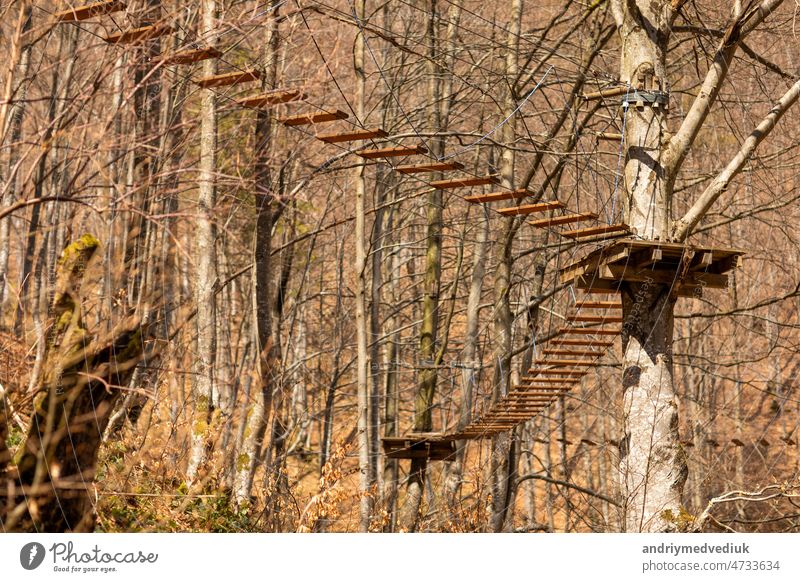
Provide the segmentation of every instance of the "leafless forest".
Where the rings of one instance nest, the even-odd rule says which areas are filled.
[[[800,238],[800,7],[789,0],[504,0],[204,0],[2,1],[0,5],[0,523],[3,531],[441,532],[800,531]]]

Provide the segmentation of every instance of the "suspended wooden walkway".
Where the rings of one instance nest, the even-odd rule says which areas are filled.
[[[742,252],[734,249],[719,249],[631,239],[628,225],[600,223],[596,213],[569,211],[564,203],[553,200],[519,204],[534,194],[525,189],[502,189],[493,192],[464,195],[464,201],[477,204],[511,201],[519,205],[493,209],[505,217],[532,217],[528,222],[532,227],[549,229],[571,242],[585,244],[602,242],[606,244],[560,270],[560,282],[582,290],[587,294],[575,302],[576,311],[565,318],[566,325],[542,347],[540,354],[521,381],[460,429],[446,433],[415,433],[381,439],[387,458],[425,458],[431,460],[451,460],[455,455],[457,441],[489,437],[510,430],[545,410],[555,401],[570,393],[592,369],[603,365],[601,360],[622,330],[617,324],[623,323],[620,299],[596,299],[596,294],[617,295],[624,284],[648,281],[671,286],[676,296],[700,296],[705,288],[725,288],[728,284],[728,273],[736,267]],[[278,88],[273,90],[237,99],[237,106],[257,109],[304,101],[308,98],[301,89]],[[425,155],[429,152],[423,144],[387,146],[373,143],[373,147],[361,147],[352,153],[366,160],[381,160]],[[109,44],[128,45],[157,39],[172,33],[174,28],[164,22],[126,30],[104,38]],[[55,14],[56,23],[76,22],[125,10],[126,4],[120,1],[103,1]],[[383,140],[390,136],[384,128],[351,127],[344,130],[315,135],[318,140],[330,144]],[[236,86],[261,80],[259,69],[244,69],[193,79],[194,84],[203,89]],[[429,159],[392,166],[392,170],[404,175],[463,172],[465,166],[456,160]],[[286,127],[316,126],[347,120],[348,114],[339,110],[322,109],[277,118]],[[159,59],[162,65],[180,66],[223,57],[216,47],[193,47],[164,53]],[[443,190],[466,189],[497,184],[497,176],[456,175],[435,180],[428,184],[431,188]],[[580,443],[589,446],[603,444],[589,439],[581,439]],[[569,231],[557,227],[589,223]],[[731,441],[735,446],[746,446],[743,440],[734,437]],[[792,447],[798,443],[790,437],[784,437],[784,442]],[[764,438],[753,446],[770,446]],[[618,445],[613,439],[605,439],[605,444]]]

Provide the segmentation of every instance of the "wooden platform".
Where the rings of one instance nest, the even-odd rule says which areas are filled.
[[[302,100],[306,98],[305,94],[298,90],[277,90],[266,93],[237,100],[237,103],[241,106],[251,108],[264,108],[294,101]]]
[[[396,157],[405,157],[415,155],[424,154],[428,152],[427,148],[421,145],[414,145],[416,146],[399,147],[368,149],[364,149],[356,151],[356,155],[366,159],[378,159]]]
[[[564,204],[558,201],[551,201],[547,202],[542,202],[534,204],[522,205],[523,206],[501,208],[496,211],[505,216],[510,216],[525,215],[563,208]]]
[[[546,228],[566,224],[596,219],[597,215],[593,213],[576,213],[567,215],[557,216],[551,218],[529,221],[529,224],[538,228]]]
[[[94,17],[121,11],[127,8],[126,2],[112,0],[89,4],[85,6],[73,8],[58,12],[54,17],[57,22],[71,22],[82,21]]]
[[[425,173],[429,173],[450,171],[463,170],[465,165],[455,161],[451,161],[449,162],[438,162],[403,165],[395,167],[395,171],[404,174]]]
[[[434,181],[430,183],[430,186],[436,189],[449,189],[465,187],[472,187],[493,184],[498,182],[497,176],[491,175],[490,176],[480,177],[471,177]]]
[[[388,137],[388,133],[382,129],[378,128],[373,129],[366,129],[340,133],[329,134],[325,134],[317,136],[317,139],[326,143],[342,143],[346,142]]]
[[[219,74],[194,80],[194,83],[203,88],[209,88],[235,85],[248,82],[252,82],[260,79],[261,74],[258,70],[252,69],[253,70],[236,71]]]
[[[534,194],[525,189],[516,189],[518,190],[502,191],[485,194],[472,195],[464,198],[465,201],[473,203],[487,203],[499,201],[517,200]]]
[[[161,62],[166,65],[179,65],[190,64],[214,58],[218,58],[222,56],[222,52],[212,47],[206,47],[208,48],[182,50],[174,53],[165,55],[161,58]]]
[[[565,284],[573,284],[579,288],[588,290],[599,289],[603,291],[616,288],[627,282],[647,282],[672,286],[678,296],[692,296],[702,292],[703,288],[716,288],[723,289],[728,286],[728,273],[735,268],[744,252],[740,250],[702,246],[697,247],[676,243],[622,239],[610,243],[583,258],[560,269],[560,281]]]
[[[338,120],[343,120],[349,118],[348,114],[339,110],[330,112],[308,113],[295,115],[282,118],[278,120],[282,124],[289,127],[318,124]]]
[[[158,38],[172,33],[174,29],[170,26],[165,24],[157,24],[133,29],[111,35],[104,38],[105,42],[112,44],[129,44],[137,42],[141,42]]]
[[[386,457],[396,459],[403,459],[426,458],[430,460],[451,460],[456,452],[455,439],[450,435],[444,435],[440,433],[410,433],[400,437],[385,437],[381,439]]]

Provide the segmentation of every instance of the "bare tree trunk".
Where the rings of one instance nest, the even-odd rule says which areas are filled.
[[[237,457],[237,472],[234,482],[234,496],[238,504],[242,505],[249,502],[254,476],[261,457],[268,420],[272,411],[273,396],[280,359],[280,355],[273,336],[274,267],[271,255],[273,229],[280,212],[274,195],[270,165],[273,132],[272,113],[268,110],[258,110],[255,133],[255,189],[256,227],[254,244],[253,297],[256,343],[256,361],[258,365],[260,391],[246,419],[248,435]],[[262,89],[272,89],[277,81],[280,38],[278,8],[275,9],[265,45],[264,63],[265,73],[262,80]]]
[[[514,322],[510,304],[511,281],[513,264],[512,253],[514,236],[517,230],[514,218],[504,218],[500,255],[496,270],[494,296],[494,336],[495,346],[493,356],[494,371],[493,386],[493,398],[498,399],[507,394],[511,382],[512,338]],[[516,444],[514,431],[496,436],[492,441],[492,514],[490,518],[490,529],[496,532],[503,531],[513,491],[511,474],[516,466]],[[502,128],[503,143],[514,143],[516,123],[513,113],[516,108],[516,88],[513,84],[518,76],[518,56],[523,0],[512,0],[510,23],[506,40],[507,46],[505,57],[504,77],[507,81],[504,87],[503,117],[510,119]],[[514,189],[515,154],[513,149],[507,147],[502,149],[500,160],[500,174],[503,188]]]
[[[198,214],[195,232],[195,255],[197,263],[194,280],[195,301],[197,306],[197,352],[192,360],[194,408],[190,455],[186,476],[188,484],[194,482],[207,461],[212,419],[214,413],[213,396],[215,389],[217,334],[215,288],[218,282],[216,248],[215,208],[216,204],[216,163],[217,129],[216,95],[211,89],[202,90],[200,142],[200,164],[198,182]],[[202,0],[202,36],[211,47],[215,45],[217,22],[217,0]],[[203,76],[213,76],[216,72],[216,59],[206,59],[203,65]]]
[[[2,143],[10,145],[8,164],[5,177],[0,176],[0,184],[4,179],[9,181],[10,185],[0,201],[0,207],[6,207],[19,198],[18,172],[15,167],[18,160],[20,147],[16,144],[20,141],[26,94],[29,83],[27,79],[31,56],[32,44],[23,40],[23,36],[32,27],[32,6],[26,2],[20,5],[19,20],[14,40],[14,50],[12,50],[12,62],[6,82],[4,102],[0,119],[3,129],[0,139]],[[5,305],[8,298],[8,270],[10,250],[10,227],[12,218],[0,219],[0,312],[5,313]],[[5,110],[8,104],[13,101],[9,111]],[[6,323],[0,317],[0,326]]]
[[[369,531],[373,507],[373,499],[371,489],[373,482],[373,474],[371,468],[371,455],[369,421],[370,417],[368,372],[369,360],[367,345],[366,288],[366,267],[365,202],[366,187],[365,178],[366,166],[362,163],[355,168],[355,194],[356,216],[355,239],[355,305],[357,340],[357,419],[360,505],[359,520],[359,530],[363,532]],[[359,122],[363,123],[365,118],[366,78],[364,69],[365,43],[363,32],[358,32],[356,40],[354,58],[357,82],[356,89],[356,113]],[[356,17],[363,22],[365,15],[365,0],[356,0]]]
[[[620,465],[625,513],[624,522],[626,531],[675,531],[682,510],[681,495],[686,476],[686,462],[678,440],[678,396],[674,388],[672,355],[674,298],[668,286],[646,282],[625,284],[622,295],[625,323],[623,327],[623,425],[624,437],[620,446]],[[648,239],[668,240],[669,233],[670,195],[662,164],[662,148],[666,140],[666,116],[664,108],[647,107],[628,109],[625,128],[626,160],[624,171],[626,194],[624,207],[626,222],[638,236]],[[634,86],[657,87],[657,80],[666,80],[665,61],[672,15],[671,3],[667,0],[626,2],[615,0],[613,7],[622,43],[621,80]]]

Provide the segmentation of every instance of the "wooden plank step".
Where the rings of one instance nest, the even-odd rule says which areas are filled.
[[[326,143],[338,143],[388,137],[388,133],[382,129],[378,128],[366,129],[340,133],[326,134],[317,136],[317,139]]]
[[[585,240],[590,237],[594,240],[603,240],[596,237],[595,235],[603,235],[612,234],[617,236],[621,233],[626,234],[630,232],[630,226],[623,224],[618,224],[614,225],[609,225],[593,227],[561,232],[563,236],[576,239],[580,242],[589,242]]]
[[[622,309],[622,303],[614,301],[605,301],[583,300],[579,300],[575,305],[576,308],[597,309]]]
[[[604,355],[604,352],[600,351],[586,350],[560,349],[546,349],[542,351],[546,355],[569,355],[590,356],[594,356],[598,357]]]
[[[608,341],[589,340],[573,339],[555,339],[548,342],[552,345],[557,346],[561,345],[568,346],[578,346],[601,347],[610,347],[614,345],[614,342]]]
[[[222,52],[212,47],[206,47],[208,48],[182,50],[174,53],[165,55],[160,61],[166,65],[180,65],[193,63],[214,58],[218,58],[222,56]]]
[[[579,378],[584,376],[589,372],[584,370],[572,370],[550,369],[539,369],[533,368],[528,370],[528,374],[532,374],[536,377],[543,376],[565,376]]]
[[[73,8],[58,12],[54,15],[56,22],[73,22],[86,20],[93,17],[121,11],[126,9],[127,5],[121,1],[112,0],[89,4],[85,6]]]
[[[621,323],[624,319],[620,316],[600,316],[576,314],[572,314],[567,317],[567,321],[574,322],[597,323],[602,323],[606,322],[611,323]]]
[[[228,72],[207,77],[195,79],[193,82],[202,88],[208,88],[234,85],[259,80],[262,74],[256,69]]]
[[[582,328],[576,327],[574,328],[562,328],[559,332],[559,334],[566,335],[617,335],[621,334],[621,328]]]
[[[596,360],[576,360],[566,359],[562,360],[550,359],[538,360],[534,362],[534,365],[541,366],[547,365],[552,366],[587,366],[589,367],[602,365]]]
[[[262,94],[237,100],[238,104],[244,107],[255,108],[262,108],[269,107],[284,103],[306,99],[307,95],[298,90],[278,90]]]
[[[425,163],[405,165],[398,166],[393,169],[398,172],[403,174],[426,173],[450,171],[463,170],[465,165],[455,161],[451,161],[449,162],[443,162]]]
[[[504,399],[533,398],[540,398],[544,397],[551,398],[571,390],[571,386],[544,386],[540,387],[527,384],[515,385],[512,390]]]
[[[473,195],[464,198],[465,201],[473,203],[485,203],[509,200],[517,200],[532,195],[532,193],[525,189],[517,189],[517,190],[493,192],[493,193]]]
[[[104,41],[110,44],[126,44],[154,39],[167,35],[173,32],[173,28],[169,25],[163,24],[156,24],[128,30],[104,37]]]
[[[579,383],[581,379],[563,378],[537,378],[525,376],[521,378],[521,381],[530,382],[536,382],[545,385],[556,384],[573,383],[571,384]]]
[[[564,204],[558,201],[550,201],[547,202],[525,205],[514,207],[509,207],[497,209],[497,212],[503,215],[508,216],[526,215],[549,210],[564,208]]]
[[[286,126],[291,127],[306,125],[310,125],[345,119],[349,117],[347,113],[337,110],[330,112],[309,113],[294,115],[278,119],[279,122]]]
[[[375,159],[395,157],[401,157],[422,154],[424,154],[428,152],[427,148],[421,145],[415,145],[417,146],[398,147],[371,149],[364,149],[356,151],[356,155],[366,159]]]
[[[597,215],[593,213],[577,213],[532,221],[529,221],[529,224],[538,228],[545,228],[565,224],[597,219]]]
[[[490,176],[480,177],[473,177],[450,179],[430,182],[430,186],[436,189],[449,189],[465,187],[470,187],[494,184],[498,182],[497,176],[491,175]]]

